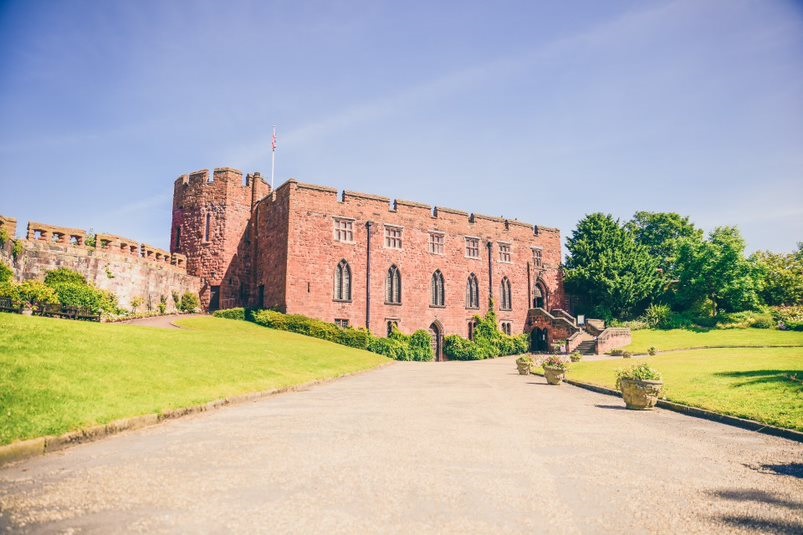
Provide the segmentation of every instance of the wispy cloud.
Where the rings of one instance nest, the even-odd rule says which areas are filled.
[[[504,81],[529,71],[540,63],[559,58],[578,50],[592,50],[619,42],[624,44],[634,32],[645,33],[655,24],[665,24],[668,19],[687,16],[689,9],[694,9],[696,4],[688,1],[670,1],[650,8],[628,11],[618,17],[599,24],[588,30],[571,35],[525,51],[520,54],[503,57],[451,72],[444,75],[412,86],[396,93],[345,109],[307,124],[282,133],[281,138],[284,143],[298,146],[355,125],[404,113],[416,106],[448,97],[461,91],[465,91],[484,83]],[[266,135],[252,143],[230,149],[229,158],[246,167],[250,167],[265,161],[269,155],[270,137]]]
[[[102,214],[104,217],[109,216],[121,217],[122,216],[130,216],[145,212],[151,212],[153,208],[163,207],[171,201],[172,193],[163,193],[135,201],[118,207],[111,211]]]

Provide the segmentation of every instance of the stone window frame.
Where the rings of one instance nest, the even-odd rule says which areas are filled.
[[[392,330],[392,326],[395,326],[397,330],[401,321],[400,318],[385,318],[386,330],[386,337],[390,337]]]
[[[431,298],[430,307],[435,308],[445,308],[446,304],[445,303],[445,278],[440,270],[441,269],[436,269],[431,278]]]
[[[337,302],[344,302],[348,303],[352,302],[352,272],[349,263],[343,258],[338,264],[334,273],[333,296],[333,300]]]
[[[342,329],[345,329],[350,327],[350,323],[349,319],[345,318],[336,318],[335,317],[334,322],[336,326]]]
[[[479,294],[479,282],[477,276],[473,272],[468,276],[466,291],[466,309],[471,309],[478,310],[480,301]]]
[[[354,238],[354,225],[355,219],[343,217],[333,217],[333,240],[336,242],[350,244],[355,244],[356,242]]]
[[[467,321],[468,333],[468,337],[467,337],[469,340],[474,341],[475,332],[476,326],[477,328],[478,323],[476,319],[472,317],[472,318],[468,319]]]
[[[533,257],[533,266],[538,268],[543,267],[543,247],[532,247]]]
[[[465,257],[469,259],[475,259],[479,260],[481,257],[480,251],[481,249],[481,238],[473,236],[465,236],[465,244],[466,246]],[[476,242],[476,248],[471,244],[468,242]],[[472,255],[471,252],[476,250],[476,255]]]
[[[401,226],[384,224],[384,247],[388,249],[397,250],[403,250],[403,227]],[[394,235],[392,234],[398,231],[398,235]]]
[[[508,242],[498,242],[499,258],[499,262],[501,263],[512,264],[512,244]]]
[[[512,310],[512,286],[510,280],[507,276],[504,276],[501,281],[500,310]]]
[[[500,330],[505,334],[509,336],[513,335],[512,334],[512,322],[507,320],[504,320],[500,322]]]
[[[441,256],[445,255],[445,241],[446,233],[441,231],[429,231],[429,241],[428,250],[430,254],[440,255]]]
[[[212,216],[211,212],[206,212],[205,215],[204,234],[204,238],[203,243],[211,243],[211,220]]]
[[[402,305],[402,282],[400,270],[394,263],[388,270],[386,278],[385,297],[385,305]]]

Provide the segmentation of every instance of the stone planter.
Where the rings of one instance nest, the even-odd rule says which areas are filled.
[[[549,385],[558,385],[562,382],[565,377],[565,369],[544,366],[544,375]]]
[[[638,380],[628,379],[620,379],[621,389],[624,401],[628,409],[641,410],[651,409],[656,405],[663,386],[663,381]]]
[[[33,309],[31,308],[24,308],[21,310],[21,314],[24,316],[32,316],[33,314]]]
[[[528,363],[523,364],[517,363],[517,367],[519,375],[526,375],[530,374],[531,369],[531,365]]]

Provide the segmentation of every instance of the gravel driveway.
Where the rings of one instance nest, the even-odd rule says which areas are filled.
[[[569,386],[547,386],[541,377],[516,375],[512,358],[478,362],[403,363],[296,392],[185,418],[83,445],[0,469],[0,529],[22,532],[378,533],[622,533],[803,532],[803,445],[663,410],[635,412],[622,409],[621,400]]]

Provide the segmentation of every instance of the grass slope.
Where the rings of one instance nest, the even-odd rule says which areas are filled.
[[[646,353],[649,347],[656,347],[659,351],[705,348],[728,347],[769,347],[792,346],[803,347],[803,332],[773,330],[769,329],[738,329],[714,330],[699,332],[678,329],[674,330],[658,330],[647,329],[633,331],[633,343],[625,349],[634,353]]]
[[[664,393],[669,400],[726,414],[747,418],[774,425],[803,431],[803,383],[791,380],[788,376],[797,374],[798,379],[803,380],[803,348],[729,348],[680,351],[646,358],[650,365],[662,372],[665,384]],[[598,362],[582,362],[571,365],[568,375],[571,379],[614,388],[616,370],[641,362],[641,359],[625,360],[618,359]]]
[[[0,444],[45,435],[53,435],[122,418],[192,406],[234,395],[296,385],[372,368],[389,361],[379,355],[291,333],[267,329],[247,322],[212,318],[185,319],[180,322],[182,329],[160,329],[125,325],[97,324],[0,313]]]

